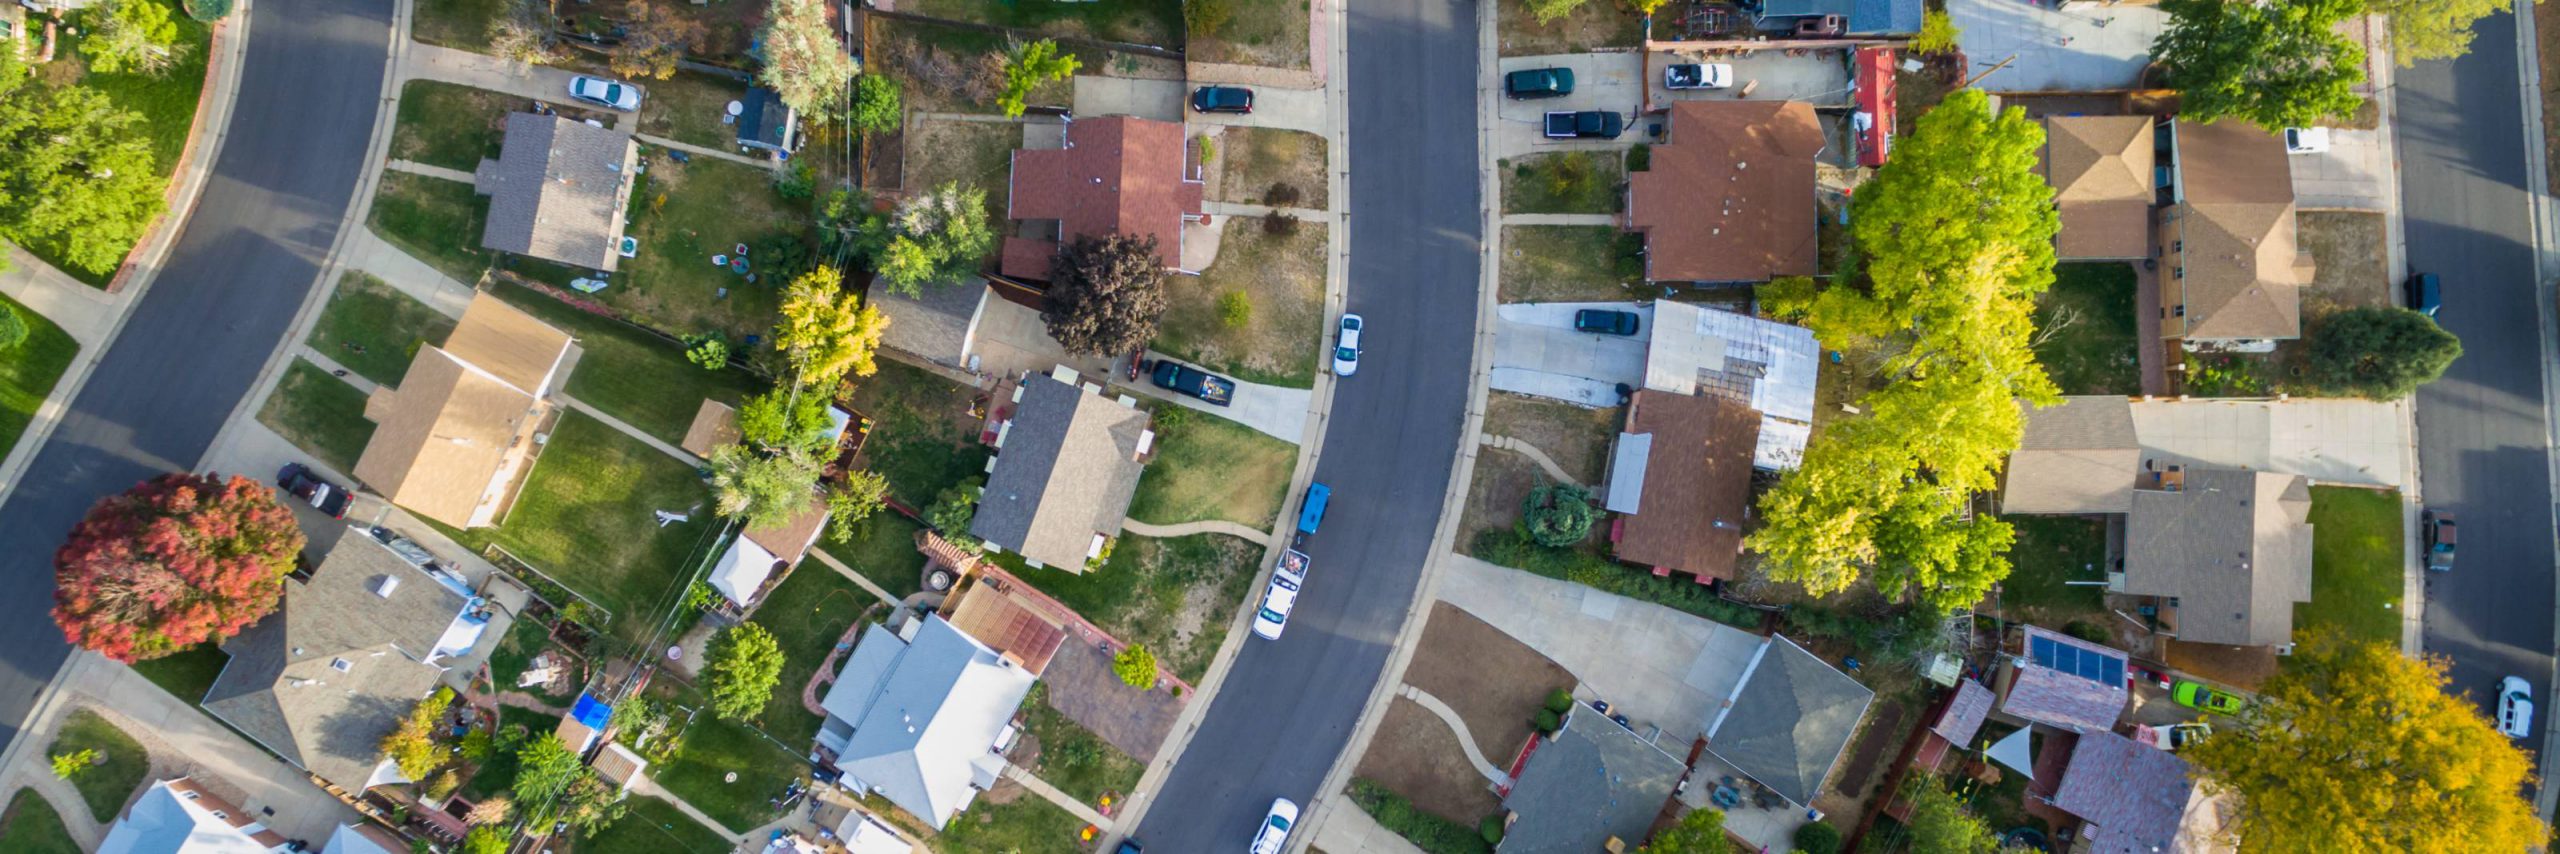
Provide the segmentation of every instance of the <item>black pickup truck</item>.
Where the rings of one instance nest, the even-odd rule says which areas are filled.
[[[1595,110],[1575,112],[1559,111],[1546,113],[1544,119],[1544,135],[1549,138],[1584,138],[1615,139],[1624,131],[1624,117],[1617,112]]]

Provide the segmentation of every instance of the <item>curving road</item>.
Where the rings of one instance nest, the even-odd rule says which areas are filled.
[[[1151,850],[1193,852],[1239,849],[1250,838],[1273,797],[1307,803],[1341,752],[1390,654],[1429,552],[1463,430],[1480,274],[1481,202],[1478,180],[1476,3],[1466,0],[1383,0],[1348,8],[1349,179],[1349,309],[1367,320],[1361,371],[1338,384],[1316,477],[1334,490],[1326,521],[1307,549],[1315,564],[1282,641],[1248,638],[1200,727],[1135,835]]]
[[[66,656],[69,649],[51,620],[52,552],[92,502],[160,473],[195,468],[224,422],[247,393],[318,279],[322,262],[346,215],[375,122],[390,33],[390,0],[257,0],[229,133],[202,193],[159,274],[0,512],[0,573],[13,591],[0,598],[0,744],[14,739],[36,699]]]

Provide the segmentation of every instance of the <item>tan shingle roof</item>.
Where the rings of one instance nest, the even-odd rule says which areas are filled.
[[[533,434],[550,410],[550,404],[532,391],[444,347],[422,347],[397,389],[379,388],[367,402],[365,416],[378,424],[352,474],[392,502],[448,525],[466,527],[493,524],[496,511],[505,504],[504,486],[533,453]],[[535,363],[560,364],[568,357],[570,338],[483,293],[471,303],[448,342],[491,358],[495,365],[540,389],[552,368],[533,369]],[[547,361],[538,355],[546,347],[551,352]]]
[[[1757,282],[1781,275],[1811,275],[1816,271],[1817,237],[1815,158],[1825,145],[1811,105],[1792,101],[1680,101],[1671,106],[1669,141],[1653,147],[1648,171],[1631,174],[1625,228],[1646,234],[1647,279],[1661,281]]]
[[[2060,404],[2040,409],[2020,403],[2025,412],[2021,447],[2010,456],[2002,499],[2002,512],[2040,514],[2119,513],[2129,511],[2141,453],[2134,429],[2129,398],[2120,396],[2077,396],[2064,398]]]
[[[2289,643],[2292,632],[2292,604],[2309,600],[2311,594],[2313,529],[2309,523],[2308,481],[2300,476],[2251,471],[2188,468],[2181,491],[2137,491],[2128,521],[2124,588],[2129,594],[2178,597],[2177,636],[2190,642],[2258,646]]]
[[[2160,211],[2161,240],[2170,248],[2167,262],[2185,303],[2183,338],[2205,340],[2269,338],[2286,339],[2300,337],[2299,290],[2312,279],[2311,257],[2296,244],[2295,195],[2282,142],[2276,135],[2242,122],[2227,120],[2211,124],[2179,123],[2176,128],[2182,202]],[[2173,317],[2170,333],[2180,334]]]
[[[2044,176],[2055,189],[2061,224],[2056,253],[2062,258],[2138,258],[2148,256],[2150,208],[2154,198],[2154,119],[2142,116],[2064,116],[2046,118],[2047,143],[2042,153]]]
[[[706,399],[701,404],[679,446],[688,452],[700,457],[708,457],[713,450],[722,446],[739,442],[743,433],[738,424],[736,411],[727,404]]]

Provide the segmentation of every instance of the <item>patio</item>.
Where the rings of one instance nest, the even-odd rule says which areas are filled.
[[[2166,24],[2167,16],[2154,5],[2086,6],[2063,11],[2020,0],[1949,0],[1945,8],[1961,32],[1960,45],[1973,65],[1965,71],[1975,75],[2014,55],[2016,60],[1982,80],[1979,86],[1993,92],[2106,91],[2134,88],[2150,59],[2151,45]]]

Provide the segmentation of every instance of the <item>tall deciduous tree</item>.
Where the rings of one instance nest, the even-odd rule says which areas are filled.
[[[57,588],[53,615],[71,643],[126,663],[160,657],[198,644],[225,639],[274,610],[305,539],[289,510],[278,503],[271,488],[248,479],[173,473],[149,480],[124,493],[101,500],[74,529],[55,557]]]
[[[865,215],[856,227],[855,249],[871,255],[881,280],[893,291],[917,297],[926,283],[952,282],[973,273],[996,244],[997,234],[987,213],[985,191],[951,182],[900,202],[890,216]]]
[[[1004,84],[998,96],[998,105],[1006,117],[1018,117],[1026,111],[1025,101],[1032,89],[1044,82],[1067,79],[1082,67],[1080,59],[1071,53],[1063,53],[1053,39],[1041,39],[1032,42],[1016,44],[1007,55],[1002,69]]]
[[[529,817],[547,817],[553,814],[553,807],[572,787],[581,773],[586,771],[577,754],[573,752],[555,735],[544,733],[531,738],[516,756],[518,771],[511,790],[518,808]]]
[[[1905,786],[1904,793],[1911,803],[1906,826],[1911,844],[1909,850],[1934,854],[1992,854],[2000,849],[1999,840],[1986,820],[1969,811],[1965,803],[1946,787],[1938,777],[1924,774],[1911,778]]]
[[[453,695],[450,689],[438,691],[417,703],[380,745],[382,752],[392,758],[402,774],[413,781],[423,781],[446,763],[449,752],[434,740],[440,719],[450,707]]]
[[[638,0],[629,0],[622,21],[624,33],[608,54],[608,67],[618,75],[665,80],[671,78],[688,48],[703,37],[706,28],[692,19],[677,13],[673,6]]]
[[[2500,0],[2366,0],[2367,11],[2388,16],[2391,50],[2396,64],[2406,68],[2421,60],[2456,58],[2468,52],[2473,36],[2472,28],[2480,18],[2509,9],[2509,4]]]
[[[715,509],[722,516],[737,519],[750,528],[778,526],[812,508],[819,499],[814,489],[826,462],[807,450],[786,448],[767,452],[740,445],[729,445],[714,449],[710,458]]]
[[[1049,334],[1072,353],[1099,356],[1123,356],[1141,347],[1154,337],[1169,302],[1164,289],[1165,269],[1156,256],[1157,244],[1152,236],[1143,239],[1116,232],[1103,238],[1080,234],[1062,247],[1052,265],[1049,307],[1043,314]]]
[[[765,25],[759,37],[762,63],[757,80],[775,91],[785,103],[805,115],[830,118],[843,112],[848,102],[848,86],[858,70],[828,23],[826,4],[818,0],[775,0],[767,7]]]
[[[865,73],[856,77],[851,109],[851,119],[856,129],[863,132],[881,132],[899,129],[903,123],[902,87],[897,79],[883,74]]]
[[[2391,400],[2410,395],[2419,386],[2436,380],[2463,352],[2459,339],[2429,317],[2401,307],[2368,306],[2341,311],[2327,317],[2313,330],[2310,343],[2311,378],[2325,393],[2358,396],[2376,400]]]
[[[2548,842],[2550,833],[2521,794],[2530,777],[2531,763],[2516,743],[2495,731],[2472,702],[2447,694],[2443,661],[2409,658],[2388,644],[2350,641],[2332,629],[2307,633],[2284,669],[2264,685],[2257,699],[2230,723],[2217,722],[2216,732],[2185,753],[2210,786],[2226,787],[2239,795],[2239,836],[2252,852],[2474,852],[2535,850]]]
[[[707,666],[710,701],[714,712],[723,719],[743,720],[757,715],[765,706],[778,682],[783,660],[777,641],[769,631],[756,623],[745,623],[726,630],[715,639],[710,650]]]
[[[86,86],[34,86],[24,63],[13,50],[0,50],[0,236],[44,249],[66,266],[101,276],[113,271],[164,204],[154,158],[138,114],[115,106],[106,96]]]
[[[738,409],[738,421],[742,440],[756,447],[778,451],[814,452],[823,450],[825,436],[830,427],[827,396],[817,393],[796,393],[791,389],[779,388],[745,399]]]
[[[91,70],[106,73],[137,73],[158,76],[164,74],[184,57],[184,49],[177,44],[178,28],[168,6],[154,0],[111,0],[91,7],[84,13],[89,29],[80,42],[80,48]]]
[[[841,276],[833,267],[821,266],[802,275],[786,289],[781,307],[782,322],[775,328],[775,346],[783,352],[800,384],[820,389],[834,389],[846,375],[869,376],[876,372],[874,355],[890,320],[874,306],[863,303],[857,294],[842,289]]]
[[[1673,824],[1657,833],[1641,850],[1641,854],[1727,854],[1736,850],[1729,843],[1723,826],[1725,817],[1722,811],[1710,808],[1692,809]]]
[[[2363,47],[2337,30],[2340,24],[2365,12],[2367,0],[2161,0],[2160,9],[2170,15],[2169,24],[2154,42],[2153,53],[2170,86],[2180,91],[2182,116],[2208,122],[2225,117],[2240,118],[2269,128],[2317,125],[2325,118],[2351,116],[2362,102],[2353,88],[2365,80]]]

